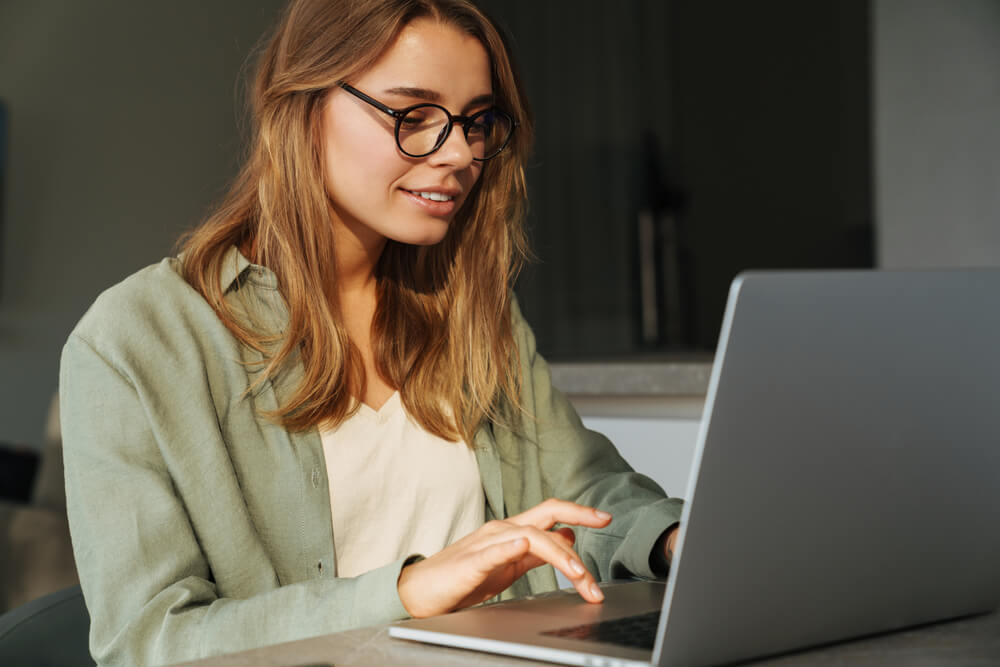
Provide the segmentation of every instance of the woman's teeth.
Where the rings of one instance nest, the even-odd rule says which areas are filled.
[[[421,197],[429,200],[442,202],[445,201],[450,201],[454,198],[452,196],[434,192],[425,192],[411,191],[411,193],[417,195]]]

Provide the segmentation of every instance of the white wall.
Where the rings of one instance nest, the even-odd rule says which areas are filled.
[[[1000,0],[874,0],[874,127],[878,264],[884,268],[1000,265]]]
[[[683,498],[687,496],[689,477],[700,421],[696,419],[601,417],[583,416],[583,421],[588,428],[602,433],[610,439],[633,468],[655,480],[669,495]]]

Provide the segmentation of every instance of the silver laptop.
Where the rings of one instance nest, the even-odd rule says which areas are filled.
[[[635,582],[606,584],[604,604],[587,604],[572,591],[486,606],[390,626],[390,636],[555,662],[584,665],[706,665],[756,657],[993,609],[1000,603],[1000,421],[995,417],[1000,399],[1000,270],[908,272],[864,271],[745,273],[732,285],[706,401],[673,568],[667,583]],[[619,638],[644,622],[653,628],[644,636]]]

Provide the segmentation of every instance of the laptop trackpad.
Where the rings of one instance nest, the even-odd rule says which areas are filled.
[[[567,589],[525,598],[488,605],[478,608],[484,611],[488,609],[553,617],[555,624],[588,623],[661,610],[666,585],[662,582],[630,581],[615,581],[599,584],[606,600],[599,604],[586,603],[575,590]]]

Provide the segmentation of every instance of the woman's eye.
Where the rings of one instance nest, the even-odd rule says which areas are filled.
[[[426,122],[427,119],[425,114],[419,113],[410,113],[402,119],[401,124],[404,128],[411,129],[417,128]]]
[[[470,126],[470,131],[485,134],[491,132],[496,122],[496,116],[492,111],[488,111],[475,117],[473,122]]]

